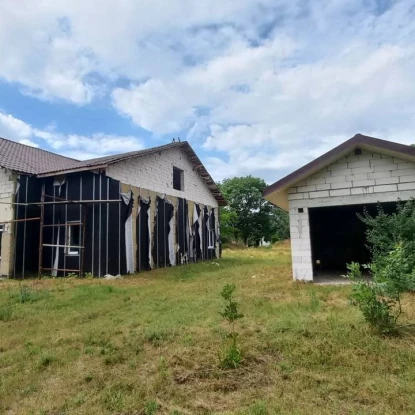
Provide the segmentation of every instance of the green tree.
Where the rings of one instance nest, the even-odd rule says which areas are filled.
[[[235,241],[240,237],[238,236],[237,221],[238,217],[235,211],[228,209],[228,207],[221,207],[220,221],[221,239],[224,243]]]
[[[286,236],[288,227],[288,223],[287,214],[274,206],[263,198],[263,194],[266,184],[263,179],[251,176],[237,177],[225,180],[219,184],[221,190],[228,203],[227,207],[223,208],[221,215],[223,226],[223,218],[227,219],[232,218],[232,229],[236,230],[232,236],[239,238],[246,244],[258,245],[262,238],[264,238],[269,241],[277,232],[282,235]]]

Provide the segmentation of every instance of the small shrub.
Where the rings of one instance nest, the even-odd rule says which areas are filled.
[[[243,359],[242,353],[237,343],[238,332],[236,332],[235,325],[236,321],[243,318],[243,314],[239,313],[238,308],[238,303],[233,299],[233,295],[236,288],[235,284],[226,284],[221,293],[222,298],[225,300],[225,305],[220,315],[227,321],[230,326],[230,332],[225,337],[224,343],[219,354],[220,366],[225,369],[235,369],[240,365]]]
[[[404,203],[398,202],[396,212],[392,214],[386,214],[380,205],[376,216],[372,216],[366,211],[360,217],[367,227],[366,236],[372,256],[372,263],[363,266],[372,274],[372,280],[366,280],[362,278],[361,265],[357,263],[348,264],[348,272],[347,276],[353,283],[351,298],[352,303],[358,306],[367,322],[378,331],[383,334],[390,334],[397,331],[397,321],[402,313],[401,295],[415,290],[415,200]]]

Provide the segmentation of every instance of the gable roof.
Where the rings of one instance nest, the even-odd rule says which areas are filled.
[[[82,161],[80,161],[37,148],[32,147],[9,140],[0,137],[0,166],[6,168],[13,170],[19,173],[23,173],[40,177],[46,177],[56,175],[101,168],[133,158],[145,156],[174,148],[180,148],[185,154],[195,170],[200,176],[215,198],[221,207],[227,204],[216,184],[190,145],[187,141],[179,142],[175,142],[160,146],[142,150],[108,156]]]
[[[288,201],[287,190],[297,183],[303,180],[356,149],[359,148],[369,151],[374,151],[394,157],[400,158],[404,160],[415,162],[415,147],[405,145],[364,135],[360,134],[356,134],[355,136],[297,170],[264,189],[264,196],[267,200],[288,211]]]
[[[79,161],[44,150],[15,142],[4,138],[0,138],[0,166],[13,170],[20,173],[25,173],[31,175],[36,175],[54,168],[59,165],[62,168],[72,168],[78,165]]]

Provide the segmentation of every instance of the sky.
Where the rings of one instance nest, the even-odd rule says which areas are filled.
[[[414,0],[159,0],[0,0],[0,136],[78,159],[85,159],[165,144],[178,137],[189,141],[215,180],[250,174],[264,178],[270,184],[358,133],[365,134],[406,144],[415,143],[415,4]]]

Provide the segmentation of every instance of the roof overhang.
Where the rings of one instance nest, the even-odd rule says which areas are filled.
[[[355,136],[309,163],[264,189],[264,197],[273,204],[287,211],[289,207],[287,190],[292,187],[297,183],[304,180],[325,167],[333,163],[340,158],[345,156],[355,149],[359,148],[363,150],[377,152],[393,157],[399,158],[403,160],[415,162],[415,147],[409,146],[359,134]]]

